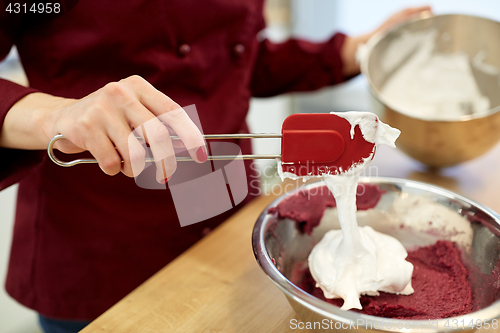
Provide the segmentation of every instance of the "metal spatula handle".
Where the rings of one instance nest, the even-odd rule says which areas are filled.
[[[61,160],[56,157],[53,151],[54,145],[57,141],[65,138],[61,133],[52,138],[49,142],[47,150],[49,158],[56,164],[63,167],[71,167],[80,164],[94,164],[99,162],[95,159],[78,159],[66,162]],[[212,140],[237,139],[264,138],[281,138],[283,134],[274,134],[259,133],[255,134],[219,134],[203,135],[204,139]],[[208,156],[207,160],[215,161],[226,160],[235,160],[264,159],[274,159],[281,158],[281,155],[219,155],[215,156]],[[193,161],[193,159],[189,157],[176,157],[176,161]],[[145,161],[149,163],[156,161],[152,158],[146,158]],[[180,140],[180,138],[176,136],[171,136],[171,140]],[[140,137],[137,137],[138,140],[144,140]]]

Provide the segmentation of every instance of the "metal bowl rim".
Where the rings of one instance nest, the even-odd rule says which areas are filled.
[[[398,329],[397,325],[406,322],[411,322],[415,326],[424,328],[412,328],[411,332],[449,332],[464,331],[460,328],[444,327],[446,319],[467,323],[471,320],[479,320],[483,323],[500,318],[500,300],[496,301],[489,306],[469,314],[450,318],[438,319],[438,329],[425,327],[425,324],[429,324],[429,320],[401,320],[372,316],[349,311],[340,310],[340,308],[321,300],[302,290],[289,281],[285,276],[281,274],[272,262],[265,248],[264,235],[270,216],[267,212],[269,208],[274,207],[286,197],[302,190],[308,190],[315,187],[323,186],[325,182],[319,181],[293,190],[280,196],[265,208],[258,218],[252,233],[252,245],[255,257],[262,269],[276,286],[286,295],[310,310],[332,320],[348,324],[362,320],[376,324],[384,325],[384,331],[399,332],[408,332],[408,329]],[[453,192],[440,187],[412,180],[386,177],[361,177],[359,183],[402,185],[426,191],[466,203],[481,210],[494,219],[500,228],[500,215],[487,207]],[[464,329],[475,329],[467,326]],[[388,325],[396,327],[389,329]]]
[[[463,122],[471,120],[485,118],[496,113],[500,112],[500,105],[492,108],[485,112],[472,115],[465,115],[458,117],[455,119],[438,119],[434,120],[421,117],[417,115],[410,115],[394,108],[375,86],[369,74],[369,59],[374,48],[392,32],[420,21],[437,19],[443,17],[453,17],[451,16],[459,17],[459,16],[477,19],[489,21],[493,23],[500,24],[500,22],[484,17],[474,15],[462,14],[440,14],[442,15],[420,16],[414,19],[396,26],[385,33],[376,37],[377,39],[369,49],[365,57],[360,62],[360,68],[361,72],[366,78],[369,84],[371,94],[383,104],[395,112],[405,116],[423,121],[436,123],[437,122],[451,123],[456,122]]]

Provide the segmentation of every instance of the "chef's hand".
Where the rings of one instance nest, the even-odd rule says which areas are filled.
[[[356,51],[359,45],[365,43],[374,35],[378,33],[384,33],[396,26],[417,16],[425,12],[432,14],[430,6],[424,6],[422,7],[408,8],[398,12],[389,17],[388,19],[377,28],[371,32],[362,36],[352,37],[347,37],[341,50],[341,54],[344,66],[344,75],[347,77],[359,74],[360,70],[359,64],[357,62],[355,57]]]
[[[18,101],[7,113],[0,135],[0,147],[35,150],[46,148],[50,139],[55,135],[61,133],[67,140],[58,141],[55,147],[65,153],[76,153],[88,150],[97,160],[101,169],[108,175],[114,175],[121,172],[130,177],[137,176],[145,167],[145,149],[132,133],[135,128],[149,144],[157,166],[157,181],[164,183],[170,178],[176,169],[176,163],[172,141],[168,130],[160,121],[158,117],[175,131],[194,160],[200,163],[205,162],[207,157],[204,139],[196,126],[181,107],[139,76],[132,76],[117,82],[111,83],[81,99],[69,99],[57,97],[42,93],[32,93]]]

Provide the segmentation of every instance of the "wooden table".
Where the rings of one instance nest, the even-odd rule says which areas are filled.
[[[147,333],[174,332],[233,332],[237,333],[276,332],[309,332],[308,330],[290,329],[290,320],[296,317],[284,296],[263,273],[254,258],[251,243],[251,232],[257,217],[276,196],[262,196],[248,205],[218,228],[148,280],[85,328],[82,332],[124,332]],[[424,166],[410,159],[397,150],[381,147],[371,165],[365,172],[365,176],[387,176],[412,179],[435,184],[459,193],[500,212],[500,197],[496,194],[500,186],[500,144],[487,154],[469,163],[435,172],[430,171]]]

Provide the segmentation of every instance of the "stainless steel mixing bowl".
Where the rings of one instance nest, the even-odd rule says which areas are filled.
[[[452,53],[463,50],[471,60],[480,52],[484,52],[484,62],[500,69],[500,23],[484,18],[465,15],[439,15],[408,22],[397,27],[378,40],[365,54],[361,62],[361,71],[368,79],[374,102],[374,111],[385,122],[401,130],[401,135],[397,142],[398,148],[418,161],[433,167],[445,167],[455,165],[479,156],[494,146],[500,139],[500,94],[499,77],[486,75],[478,71],[473,71],[481,93],[489,98],[492,109],[485,114],[461,116],[456,119],[444,121],[431,121],[403,113],[391,106],[391,102],[381,94],[381,90],[389,77],[407,60],[412,49],[400,50],[401,58],[391,66],[387,66],[388,53],[395,51],[389,47],[408,32],[437,31],[435,53]],[[417,40],[414,48],[418,47]]]
[[[326,320],[334,330],[326,329],[316,330],[320,332],[331,332],[335,331],[352,332],[375,331],[408,332],[436,332],[473,331],[477,329],[465,326],[471,321],[485,323],[500,317],[500,303],[498,289],[481,282],[472,283],[473,288],[481,288],[485,295],[490,295],[493,299],[482,299],[478,305],[482,309],[464,316],[451,318],[458,323],[466,323],[454,328],[450,321],[441,320],[437,322],[424,320],[408,321],[369,316],[351,311],[344,311],[303,291],[290,281],[296,278],[292,276],[295,265],[307,264],[307,258],[312,248],[329,229],[319,225],[310,236],[298,232],[294,221],[279,218],[274,214],[269,214],[268,209],[275,206],[300,189],[288,194],[283,195],[268,206],[259,217],[253,231],[252,240],[255,257],[263,270],[277,287],[281,289],[300,319],[305,323],[321,323]],[[467,261],[474,264],[481,273],[490,275],[500,258],[500,216],[490,209],[454,193],[431,185],[402,179],[386,178],[362,178],[360,184],[377,184],[385,193],[375,208],[383,211],[390,208],[395,198],[411,195],[422,195],[466,217],[471,223],[473,230],[472,252],[464,256]],[[318,190],[324,183],[320,182],[306,186],[305,189]],[[352,323],[360,325],[352,327]]]

